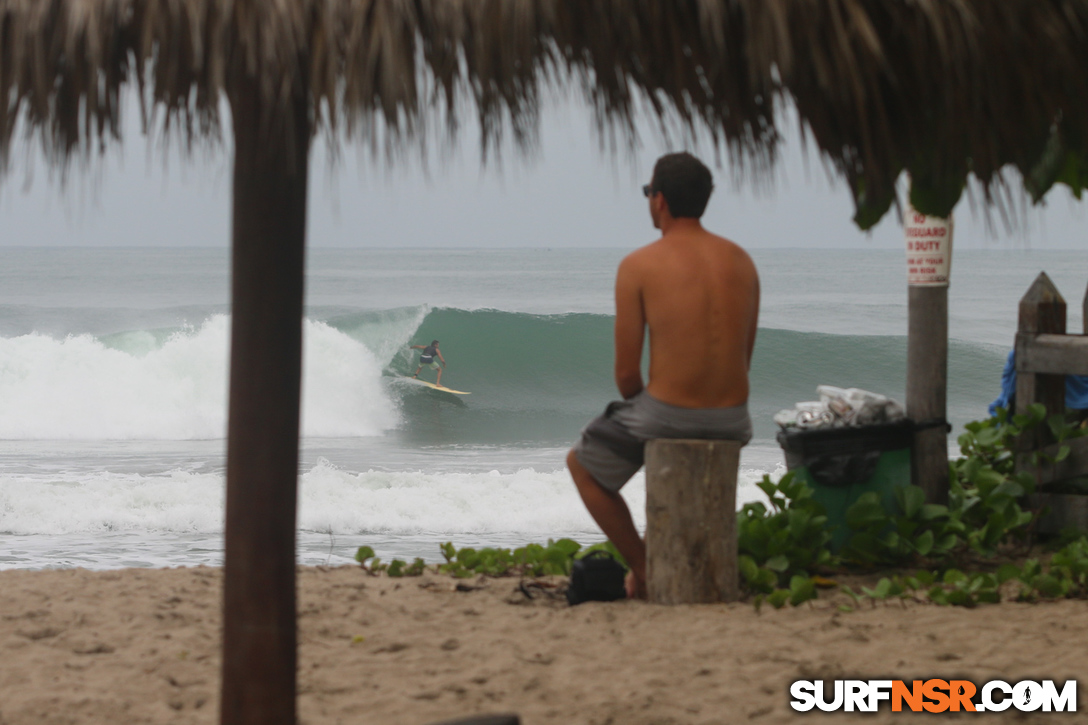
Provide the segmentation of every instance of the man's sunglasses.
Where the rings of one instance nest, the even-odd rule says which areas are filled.
[[[649,198],[653,196],[657,192],[653,188],[651,184],[647,184],[642,186],[642,191],[645,197]]]

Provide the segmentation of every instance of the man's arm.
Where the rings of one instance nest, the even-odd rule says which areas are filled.
[[[760,301],[760,288],[758,276],[755,281],[754,290],[754,310],[752,315],[751,326],[748,343],[747,356],[747,361],[749,372],[755,344],[758,326],[758,317]]]
[[[425,346],[419,345],[413,345],[409,347],[412,349],[425,349]]]
[[[436,352],[443,366],[445,366],[446,362],[440,350],[436,350]]]
[[[643,309],[641,287],[631,259],[627,257],[621,262],[617,274],[615,293],[616,303],[616,313],[614,333],[615,339],[615,362],[614,373],[618,390],[624,399],[628,399],[638,394],[644,388],[641,371],[641,363],[645,326],[645,313]]]

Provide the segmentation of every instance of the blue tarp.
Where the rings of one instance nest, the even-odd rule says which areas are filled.
[[[1002,375],[1000,395],[989,405],[989,412],[991,416],[995,415],[997,407],[1009,408],[1009,404],[1015,394],[1016,384],[1016,375],[1014,355],[1014,351],[1010,351],[1008,355]],[[1088,409],[1088,376],[1066,375],[1066,387],[1065,404],[1067,408],[1081,410]]]

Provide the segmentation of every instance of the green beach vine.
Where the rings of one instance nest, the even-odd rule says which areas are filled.
[[[449,541],[439,547],[445,562],[431,567],[432,571],[460,578],[468,578],[480,575],[495,577],[510,576],[568,576],[574,561],[598,550],[606,551],[624,565],[623,558],[611,543],[606,541],[585,547],[569,538],[548,541],[546,545],[530,544],[512,550],[508,548],[457,548]],[[360,546],[354,557],[366,572],[373,574],[384,572],[390,577],[421,576],[429,569],[422,558],[415,558],[411,564],[396,558],[385,565],[370,546]]]

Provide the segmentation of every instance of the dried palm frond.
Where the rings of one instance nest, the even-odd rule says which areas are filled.
[[[1088,180],[1088,0],[408,0],[0,0],[0,161],[6,168],[14,131],[20,122],[43,141],[50,159],[63,166],[72,156],[90,153],[118,136],[121,87],[136,83],[146,109],[164,114],[165,124],[191,139],[217,132],[219,104],[243,75],[257,81],[269,117],[279,116],[291,98],[309,95],[315,129],[371,139],[380,123],[389,145],[417,139],[426,117],[439,113],[455,128],[465,94],[472,100],[486,147],[508,129],[519,143],[532,140],[544,85],[581,87],[594,107],[598,126],[630,130],[641,98],[658,118],[674,118],[729,148],[734,164],[772,164],[778,139],[776,109],[789,96],[819,149],[854,190],[860,225],[874,224],[893,202],[895,181],[904,169],[912,175],[912,202],[921,210],[939,214],[950,212],[971,173],[989,194],[1008,163],[1019,169],[1035,199],[1060,180],[1078,192]]]

